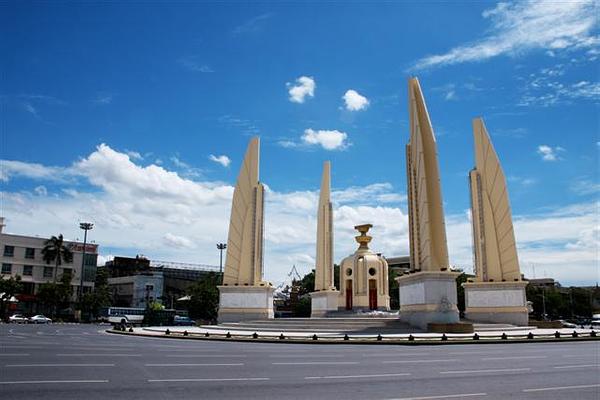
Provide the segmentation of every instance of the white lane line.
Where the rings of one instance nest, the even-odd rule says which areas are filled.
[[[197,357],[206,358],[244,358],[248,356],[246,355],[213,355],[193,354],[187,354],[183,355],[168,355],[165,357],[176,358],[199,358]]]
[[[547,356],[510,356],[508,357],[492,357],[482,358],[481,360],[487,361],[498,360],[507,360],[528,359],[536,359],[547,358]]]
[[[30,356],[30,354],[26,353],[0,353],[0,356],[8,356],[12,357],[23,356]]]
[[[329,379],[347,379],[366,378],[387,377],[410,376],[412,373],[399,373],[393,374],[383,374],[361,375],[356,375],[334,376],[320,376],[304,377],[305,380]]]
[[[77,353],[58,353],[60,354],[56,354],[56,356],[63,357],[115,357],[140,357],[143,355],[139,354],[121,354],[123,353],[111,354],[108,353],[104,354],[99,354]]]
[[[241,366],[246,365],[243,363],[216,363],[211,364],[203,363],[198,363],[176,364],[171,364],[165,363],[167,364],[145,364],[146,367],[181,367],[202,366]]]
[[[116,364],[62,364],[57,363],[53,364],[8,364],[4,366],[6,367],[61,367],[114,367]]]
[[[403,398],[387,399],[390,400],[430,400],[437,399],[458,398],[483,396],[487,396],[487,393],[469,393],[467,394],[455,394],[449,395],[427,396]]]
[[[359,362],[273,362],[272,365],[352,365],[359,364]]]
[[[578,355],[563,355],[564,358],[574,358],[591,357],[598,357],[598,355],[596,354],[582,354]]]
[[[306,354],[302,355],[269,355],[269,357],[274,358],[341,358],[345,356],[343,355],[309,355]]]
[[[523,392],[539,392],[544,391],[563,390],[578,389],[587,388],[591,388],[600,387],[600,384],[592,384],[588,385],[578,385],[572,386],[552,387],[542,388],[528,389],[524,389]]]
[[[53,384],[76,383],[108,383],[110,380],[38,380],[36,381],[8,381],[0,382],[0,385],[25,384]]]
[[[362,354],[363,357],[388,357],[417,356],[421,356],[428,355],[431,353],[374,353],[370,354]]]
[[[558,369],[562,369],[581,368],[589,368],[587,367],[596,368],[600,368],[600,364],[585,364],[581,365],[572,365],[556,366],[553,368]]]
[[[385,360],[381,363],[388,364],[411,363],[429,363],[448,362],[456,362],[460,360],[456,359],[436,359],[438,360],[433,359],[435,360]]]
[[[477,370],[471,370],[449,371],[443,371],[439,373],[442,374],[460,374],[469,373],[467,374],[476,373],[487,373],[508,372],[518,372],[529,371],[532,369],[530,368],[517,368],[513,369],[499,369]]]
[[[151,379],[147,382],[211,382],[232,381],[263,381],[270,380],[270,378],[192,378],[188,379]]]

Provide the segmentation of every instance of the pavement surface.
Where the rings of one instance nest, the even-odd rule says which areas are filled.
[[[377,400],[402,399],[422,400],[437,399],[600,399],[600,341],[551,343],[516,343],[410,347],[397,345],[339,345],[283,344],[199,341],[105,334],[106,325],[0,325],[0,396],[3,400],[16,399],[176,399],[373,399]]]

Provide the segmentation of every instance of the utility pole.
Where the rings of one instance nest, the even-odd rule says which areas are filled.
[[[80,311],[82,312],[83,289],[84,276],[85,262],[86,250],[87,240],[87,234],[88,230],[93,230],[93,223],[85,222],[81,222],[79,228],[84,230],[84,241],[82,255],[81,269],[80,278],[79,297]]]
[[[221,280],[221,284],[223,281],[223,249],[224,251],[227,247],[227,244],[223,243],[219,243],[215,246],[217,246],[217,248],[220,252],[220,274],[222,279]]]

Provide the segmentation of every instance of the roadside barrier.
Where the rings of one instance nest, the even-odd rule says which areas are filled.
[[[207,332],[173,331],[167,328],[163,333],[163,337],[195,339],[246,341],[266,341],[270,342],[283,341],[289,342],[346,343],[376,343],[399,344],[436,344],[467,343],[471,342],[488,343],[543,341],[575,341],[598,340],[597,332],[593,330],[586,332],[573,331],[569,334],[562,334],[558,331],[547,333],[537,333],[529,332],[525,334],[504,333],[493,335],[481,335],[477,333],[472,335],[444,333],[440,334],[410,334],[406,336],[392,336],[379,334],[375,335],[329,334],[322,336],[311,334],[286,336],[283,332],[278,334],[238,333],[227,332],[223,333]],[[151,336],[149,334],[131,329],[118,328],[106,331],[112,333],[120,333],[144,336]],[[159,331],[153,330],[152,337],[160,337]]]

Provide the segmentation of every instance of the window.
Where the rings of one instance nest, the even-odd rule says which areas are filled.
[[[87,266],[97,266],[97,254],[92,254],[86,253],[85,256],[84,261],[84,265]]]
[[[11,274],[12,270],[12,264],[7,263],[3,263],[2,266],[1,273],[4,274]]]
[[[35,249],[33,248],[26,248],[25,253],[25,258],[28,259],[34,259],[35,257]]]
[[[24,265],[23,268],[23,275],[26,276],[32,276],[33,274],[33,266],[31,265]]]
[[[70,276],[72,276],[72,269],[68,268],[63,268],[63,275]]]
[[[5,245],[4,248],[4,254],[2,254],[6,257],[13,257],[14,255],[14,246]]]
[[[49,278],[53,277],[53,267],[44,267],[43,273],[43,277],[45,278]]]

